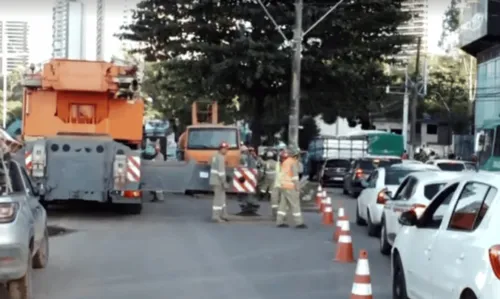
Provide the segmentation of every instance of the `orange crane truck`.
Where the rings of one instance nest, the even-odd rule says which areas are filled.
[[[109,62],[54,59],[43,65],[40,72],[36,73],[33,66],[30,73],[24,76],[23,121],[22,136],[25,144],[22,155],[17,158],[22,159],[28,174],[36,185],[42,200],[46,203],[60,201],[77,200],[90,201],[120,205],[125,213],[138,214],[142,211],[142,198],[140,189],[141,173],[141,163],[139,150],[142,139],[142,128],[144,109],[144,102],[138,95],[139,85],[136,75],[137,67],[119,66]]]
[[[192,124],[179,136],[178,147],[181,157],[180,161],[143,161],[144,188],[151,190],[157,189],[175,193],[183,193],[210,192],[211,188],[208,183],[210,172],[210,160],[218,150],[221,142],[229,143],[229,148],[226,158],[226,174],[229,181],[230,188],[229,192],[242,193],[254,193],[257,180],[257,171],[252,169],[240,169],[241,152],[239,127],[221,124],[218,120],[218,107],[217,102],[193,102],[192,107]],[[198,109],[204,103],[205,109]]]

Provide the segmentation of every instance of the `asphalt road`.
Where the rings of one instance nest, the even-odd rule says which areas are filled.
[[[331,241],[333,227],[322,226],[319,214],[312,212],[304,213],[309,230],[279,229],[269,222],[214,224],[209,222],[211,200],[180,196],[172,196],[163,203],[148,203],[142,215],[136,216],[123,216],[108,212],[97,212],[89,208],[85,210],[66,210],[51,213],[50,223],[76,231],[51,238],[51,253],[49,266],[45,269],[36,271],[34,277],[34,291],[36,299],[112,299],[162,298],[189,299],[195,298],[216,299],[227,298],[250,299],[263,299],[350,298],[356,264],[340,264],[333,261],[335,246]],[[374,298],[391,298],[389,259],[378,252],[378,239],[368,237],[364,227],[358,227],[354,224],[355,200],[346,198],[337,188],[330,192],[336,208],[341,201],[351,219],[351,228],[356,257],[360,249],[366,249],[369,254],[373,293]],[[230,212],[239,209],[234,201],[230,203]]]

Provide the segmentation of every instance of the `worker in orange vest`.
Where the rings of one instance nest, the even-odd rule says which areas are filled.
[[[290,209],[297,228],[308,228],[304,223],[301,211],[300,202],[299,170],[298,159],[294,158],[300,156],[300,152],[296,150],[290,150],[288,156],[293,156],[285,159],[280,169],[279,182],[280,196],[281,196],[278,209],[276,223],[278,227],[288,227],[288,225],[284,223],[289,208]]]

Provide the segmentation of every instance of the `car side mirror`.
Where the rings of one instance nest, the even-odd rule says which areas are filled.
[[[406,226],[414,226],[417,224],[418,218],[416,212],[412,210],[408,210],[410,211],[406,211],[401,214],[398,220],[401,225]]]
[[[392,191],[387,190],[384,192],[386,196],[387,201],[388,200],[392,200],[393,195]]]

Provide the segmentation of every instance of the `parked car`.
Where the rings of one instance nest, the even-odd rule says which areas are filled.
[[[49,242],[47,224],[47,213],[40,203],[37,190],[32,184],[25,170],[15,162],[7,162],[9,166],[8,176],[12,185],[12,192],[8,192],[4,187],[0,196],[0,283],[5,285],[11,299],[31,299],[31,286],[32,268],[45,268],[48,262],[49,250]],[[0,179],[5,184],[0,184],[5,187],[6,177],[5,173],[2,169]]]
[[[433,199],[419,218],[414,209],[403,212],[398,221],[402,227],[395,240],[391,257],[393,298],[436,298],[461,299],[497,298],[500,290],[500,236],[497,231],[500,226],[500,176],[494,173],[482,172],[475,173],[465,172],[462,176],[450,181]]]
[[[380,157],[375,157],[367,157],[356,159],[352,161],[350,166],[344,177],[343,193],[347,195],[348,194],[355,198],[357,197],[363,189],[361,182],[366,179],[373,171],[379,167],[385,167],[389,166],[393,164],[399,164],[403,160],[399,157],[384,156]]]
[[[414,172],[421,171],[426,171],[428,166],[420,167],[414,167],[417,165],[408,165],[398,164],[391,167],[382,167],[375,170],[367,180],[363,180],[362,184],[364,188],[357,199],[356,222],[359,225],[367,225],[368,235],[373,236],[377,236],[380,231],[380,227],[383,209],[385,204],[389,197],[390,192],[395,192],[400,184],[405,178],[408,175]]]
[[[350,166],[350,159],[327,159],[324,164],[321,171],[321,184],[324,186],[343,186],[344,177]]]
[[[466,170],[466,165],[464,161],[456,160],[442,159],[438,159],[436,160],[431,160],[426,162],[426,164],[430,165],[434,165],[440,168],[441,170],[446,171],[460,172]]]
[[[380,250],[382,254],[389,255],[395,239],[401,227],[397,221],[402,212],[412,209],[419,215],[421,215],[432,199],[447,182],[460,176],[460,173],[452,172],[446,172],[426,171],[424,172],[416,172],[412,173],[405,178],[394,193],[386,193],[390,199],[385,203],[383,210],[381,219],[380,246]]]

